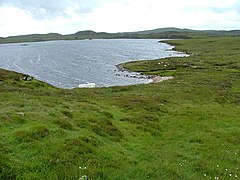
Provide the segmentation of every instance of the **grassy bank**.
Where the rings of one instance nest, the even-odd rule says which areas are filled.
[[[223,179],[234,178],[239,178],[240,150],[240,105],[240,38],[206,38],[208,39],[170,41],[170,43],[176,45],[176,49],[192,55],[186,58],[169,58],[152,61],[142,61],[124,64],[124,67],[129,69],[147,74],[166,76],[174,76],[174,79],[154,84],[106,88],[65,90],[56,88],[36,80],[24,81],[25,75],[7,71],[0,69],[0,179],[76,179],[88,177],[90,179],[206,179],[218,177]]]

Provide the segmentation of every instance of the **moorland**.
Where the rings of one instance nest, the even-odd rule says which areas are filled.
[[[150,75],[167,76],[172,76],[175,78],[159,83],[116,87],[85,89],[60,89],[35,79],[27,80],[26,75],[0,69],[0,179],[132,179],[218,179],[239,178],[240,150],[240,118],[240,37],[234,36],[219,36],[217,37],[195,37],[179,40],[169,40],[165,42],[174,45],[176,50],[188,53],[189,57],[159,59],[150,61],[138,61],[124,64],[124,68]]]

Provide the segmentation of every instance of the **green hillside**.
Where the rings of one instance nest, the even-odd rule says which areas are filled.
[[[7,43],[24,42],[33,42],[46,41],[55,40],[59,40],[63,39],[63,36],[61,34],[55,33],[51,33],[47,34],[37,34],[27,35],[17,36],[13,36],[1,39],[0,38],[0,43]]]
[[[0,179],[138,179],[231,179],[238,179],[240,175],[239,169],[240,159],[240,118],[240,37],[223,37],[221,38],[211,38],[168,41],[181,51],[189,53],[191,57],[175,58],[169,58],[151,61],[141,61],[124,64],[125,68],[151,75],[174,76],[174,79],[154,84],[88,89],[59,89],[42,82],[32,79],[25,75],[4,70],[0,70]]]
[[[196,32],[195,30],[187,29],[183,29],[171,27],[167,28],[160,28],[151,30],[139,31],[133,33],[140,34],[147,34],[158,33],[173,32]]]
[[[15,36],[3,38],[0,38],[0,44],[3,43],[8,43],[31,42],[46,41],[57,40],[72,40],[95,39],[113,39],[120,38],[143,39],[147,39],[151,38],[162,39],[188,39],[197,38],[216,37],[220,37],[225,36],[229,37],[234,36],[240,36],[240,30],[223,31],[209,30],[192,30],[188,29],[170,28],[161,28],[157,29],[151,30],[132,32],[115,33],[97,32],[89,30],[76,32],[77,33],[66,35],[62,35],[57,33],[41,34],[23,35],[19,36]]]

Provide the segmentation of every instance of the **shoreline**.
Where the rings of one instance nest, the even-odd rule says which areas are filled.
[[[145,79],[149,79],[150,81],[150,82],[146,84],[153,83],[157,83],[168,80],[175,78],[172,76],[165,76],[149,75],[143,74],[139,72],[132,71],[123,67],[123,65],[126,63],[122,63],[117,65],[116,66],[117,70],[123,72],[123,71],[131,73],[136,72],[134,73],[138,73],[142,76],[140,77],[136,77],[139,78],[145,77]]]
[[[125,71],[131,73],[138,73],[142,76],[138,78],[146,77],[145,78],[150,80],[150,82],[146,84],[153,83],[158,83],[163,81],[170,80],[174,78],[173,76],[165,76],[149,75],[145,74],[142,72],[138,72],[132,71],[128,69],[123,67],[125,63],[120,63],[122,64],[115,65],[118,71],[123,71],[121,72]],[[172,46],[169,50],[168,48],[167,51],[174,51],[179,52],[185,54],[184,56],[188,57],[190,56],[187,52],[183,52],[179,51],[176,49],[175,48],[175,44],[174,44],[170,42],[167,41],[170,39],[162,39],[158,41],[160,43],[164,43],[169,45]],[[177,56],[180,57],[182,56]]]
[[[167,80],[173,79],[175,77],[171,76],[165,76],[149,75],[142,73],[144,72],[139,72],[131,71],[130,69],[124,68],[124,64],[126,64],[126,61],[125,63],[121,63],[114,66],[117,68],[117,71],[122,72],[136,73],[136,75],[126,75],[126,77],[128,77],[138,79],[143,79],[147,81],[143,83],[139,83],[139,84],[143,84],[158,83]],[[36,77],[33,78],[39,81],[45,82],[45,83],[55,87],[57,88],[64,89],[70,89],[81,88],[85,88],[85,86],[92,86],[90,87],[92,88],[98,88],[95,83],[90,83],[81,84],[77,85],[79,86],[73,87],[60,87],[56,85],[50,84],[49,82],[41,80]],[[173,45],[165,40],[160,40],[159,43],[165,43],[173,47],[170,47],[172,48],[168,50],[172,51],[176,51],[172,49],[174,49],[174,45]],[[111,87],[115,85],[111,85],[109,86],[101,86],[104,87]],[[135,84],[129,84],[129,86],[133,85]],[[23,74],[24,73],[18,72],[19,73]],[[13,71],[16,72],[18,71]],[[154,60],[153,58],[152,60]],[[12,71],[11,69],[10,71]]]
[[[151,79],[153,81],[149,83],[159,83],[163,81],[169,80],[175,78],[172,76],[156,76]]]

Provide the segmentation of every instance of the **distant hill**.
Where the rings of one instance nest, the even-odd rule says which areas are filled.
[[[240,30],[231,30],[227,31],[221,30],[218,31],[214,30],[205,30],[204,32],[211,34],[227,35],[230,36],[239,36],[240,34]]]
[[[168,27],[170,28],[160,28],[151,30],[139,31],[135,32],[131,32],[129,33],[142,34],[151,34],[156,33],[154,34],[159,33],[174,32],[195,32],[195,30],[185,29],[176,28],[172,27]]]
[[[92,39],[101,38],[105,38],[111,36],[111,34],[110,33],[102,32],[97,32],[89,30],[84,30],[86,31],[81,31],[77,32],[71,36],[74,36],[74,39]]]
[[[97,32],[90,30],[86,30],[84,31],[79,31],[74,34],[74,35],[79,36],[85,35],[83,36],[88,35],[96,35],[97,33]]]
[[[0,38],[0,43],[5,43],[28,42],[49,41],[54,40],[70,40],[93,39],[102,39],[100,38],[107,39],[125,38],[136,39],[146,39],[150,38],[163,39],[181,39],[200,38],[207,37],[230,36],[240,36],[240,30],[232,30],[228,31],[220,30],[222,31],[212,30],[198,30],[184,29],[169,27],[171,28],[161,28],[150,30],[132,32],[114,33],[100,32],[96,32],[91,30],[79,31],[73,34],[66,35],[62,35],[57,33],[41,34],[24,35],[18,36],[13,36],[5,38]]]
[[[95,35],[110,35],[110,33],[102,32],[97,32],[89,30],[84,30],[86,31],[80,31],[75,33],[74,35],[79,36],[83,36],[90,35],[94,36]]]
[[[22,42],[34,42],[45,41],[56,40],[60,40],[64,37],[60,34],[56,33],[49,33],[47,34],[38,34],[24,35],[16,36],[12,36],[5,38],[0,39],[0,43],[5,43]]]

